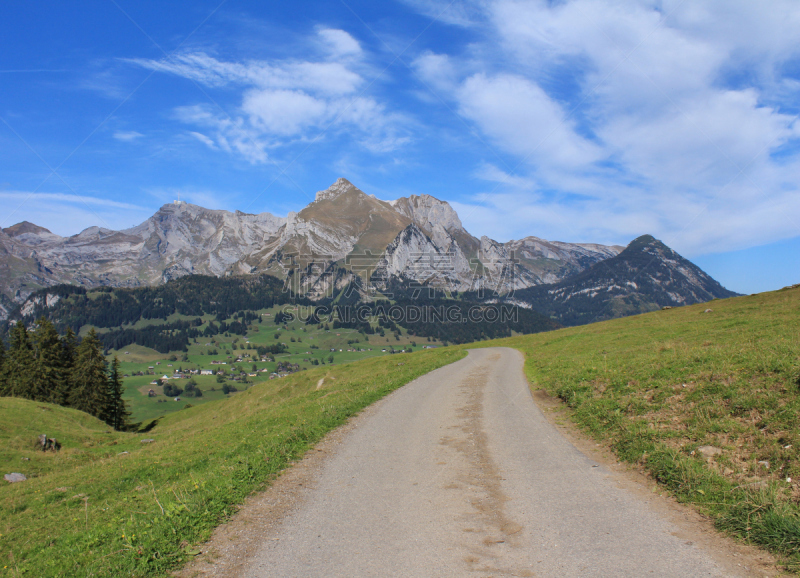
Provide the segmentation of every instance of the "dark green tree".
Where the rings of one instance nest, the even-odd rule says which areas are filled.
[[[77,355],[77,338],[72,328],[67,328],[66,333],[62,340],[62,365],[64,376],[63,386],[64,388],[64,401],[62,405],[68,406],[70,402],[71,392],[74,385],[74,374],[75,362]]]
[[[107,416],[110,406],[110,399],[106,366],[102,346],[93,327],[77,347],[75,363],[72,373],[73,386],[70,395],[69,402],[70,406],[102,419]]]
[[[5,349],[5,345],[2,339],[0,339],[0,396],[4,395],[4,379],[3,368],[5,361],[6,353]]]
[[[2,368],[2,375],[0,379],[3,389],[0,395],[27,398],[32,398],[32,388],[35,359],[31,341],[23,321],[18,321],[10,333],[10,346]]]
[[[105,421],[117,431],[125,430],[129,426],[130,414],[125,401],[122,397],[124,393],[124,389],[119,369],[120,363],[116,355],[111,364],[109,375],[109,383],[108,388],[110,397],[108,409]]]
[[[62,342],[53,323],[43,317],[37,323],[36,330],[32,332],[32,343],[36,361],[32,375],[32,399],[39,401],[45,401],[61,405],[65,402],[67,393],[65,381],[66,377],[63,366]]]

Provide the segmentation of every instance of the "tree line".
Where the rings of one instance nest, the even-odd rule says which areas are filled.
[[[16,323],[10,331],[8,351],[0,340],[0,396],[17,397],[69,407],[88,413],[100,419],[116,430],[131,429],[130,414],[122,397],[124,390],[117,357],[109,365],[104,358],[102,345],[93,328],[84,338],[79,340],[71,329],[67,329],[64,337],[60,336],[53,323],[42,316],[30,332],[21,321]]]
[[[193,275],[171,280],[162,286],[126,288],[99,287],[90,289],[68,285],[59,285],[42,289],[31,294],[24,305],[11,312],[9,319],[24,321],[29,324],[43,315],[56,324],[57,330],[64,332],[68,326],[77,332],[84,324],[100,328],[124,327],[142,319],[167,319],[170,315],[177,314],[189,317],[199,317],[207,314],[216,315],[218,323],[235,315],[240,318],[239,325],[245,326],[259,316],[252,313],[242,315],[242,311],[254,311],[285,303],[311,304],[307,299],[294,297],[284,291],[283,282],[271,275],[261,275],[221,277]]]
[[[348,328],[367,334],[379,333],[382,337],[385,330],[398,334],[402,326],[412,335],[458,344],[512,336],[513,332],[527,334],[557,329],[559,324],[537,312],[504,304],[490,304],[421,296],[414,300],[402,297],[392,302],[385,300],[348,305],[318,306],[306,323],[319,323],[324,319],[333,318],[333,329]],[[371,326],[370,321],[377,321],[377,326]]]

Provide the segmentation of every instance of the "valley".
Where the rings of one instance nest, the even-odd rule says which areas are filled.
[[[298,307],[280,306],[254,312],[263,320],[250,326],[244,335],[220,334],[210,338],[199,338],[188,345],[186,352],[175,351],[165,355],[153,349],[133,344],[118,350],[108,350],[107,359],[119,358],[126,391],[124,398],[128,402],[133,422],[146,422],[170,412],[224,398],[273,379],[280,379],[292,373],[320,366],[338,365],[378,356],[398,354],[441,346],[440,341],[410,335],[402,327],[395,333],[368,335],[355,330],[341,327],[332,330],[333,323],[307,325],[299,316],[278,325],[273,320],[281,313],[298,314]],[[151,384],[156,379],[173,376],[177,373],[182,376],[168,382],[180,388],[191,379],[202,392],[202,397],[180,395],[165,396],[163,385]],[[258,355],[258,347],[271,347],[279,344],[286,345],[283,353]],[[229,393],[223,392],[223,385],[236,389]],[[167,321],[179,320],[181,316],[173,315]],[[220,370],[226,375],[218,379]],[[201,371],[214,372],[204,376]],[[154,396],[147,395],[152,388]]]

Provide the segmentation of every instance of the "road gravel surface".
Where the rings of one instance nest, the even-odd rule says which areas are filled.
[[[316,464],[291,472],[276,483],[278,496],[268,497],[237,530],[211,542],[216,554],[196,565],[187,575],[230,575],[252,577],[458,577],[477,576],[618,577],[622,576],[717,577],[763,575],[729,552],[710,551],[686,537],[686,532],[651,504],[646,494],[621,487],[611,469],[577,450],[544,416],[535,403],[522,370],[523,356],[511,348],[473,349],[466,358],[415,380],[375,405],[320,450]]]

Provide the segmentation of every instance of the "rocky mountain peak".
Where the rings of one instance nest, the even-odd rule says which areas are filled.
[[[11,237],[16,237],[25,234],[32,234],[36,235],[47,234],[52,235],[51,231],[45,228],[26,221],[23,221],[2,230]]]
[[[416,223],[430,234],[438,223],[447,231],[463,231],[463,226],[456,212],[446,201],[442,201],[430,195],[424,194],[400,198],[390,203],[396,210]]]
[[[713,298],[725,298],[735,296],[695,265],[650,235],[644,235],[632,241],[625,249],[615,256],[600,260],[581,271],[556,283],[530,287],[516,292],[514,298],[530,304],[535,309],[541,311],[567,325],[576,325],[641,312],[708,301]]]
[[[351,182],[344,178],[339,177],[327,190],[317,192],[315,196],[315,201],[331,200],[341,195],[354,190],[360,192]]]
[[[657,245],[664,246],[662,242],[656,239],[652,235],[647,234],[639,236],[630,242],[626,249],[635,250],[639,250],[649,245]]]
[[[12,226],[1,230],[4,234],[11,238],[16,242],[29,247],[34,247],[61,242],[63,238],[53,233],[47,229],[34,224],[27,221],[23,221]]]

